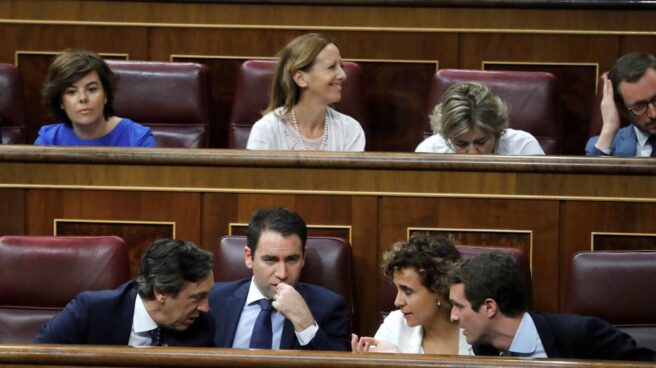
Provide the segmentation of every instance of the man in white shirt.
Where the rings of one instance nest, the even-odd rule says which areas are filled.
[[[452,305],[451,319],[461,327],[468,343],[472,344],[475,355],[506,355],[535,358],[634,360],[652,361],[656,359],[655,353],[649,349],[636,347],[636,343],[631,337],[599,318],[564,314],[546,314],[526,311],[525,282],[518,268],[510,256],[496,251],[465,260],[450,273],[450,298]]]
[[[349,342],[349,316],[346,302],[340,295],[322,287],[298,282],[304,263],[307,226],[298,213],[285,208],[270,208],[256,211],[249,222],[247,233],[247,245],[244,249],[245,265],[253,271],[253,277],[236,281],[216,283],[209,297],[210,305],[216,324],[215,346],[221,347],[273,349],[346,350]]]
[[[44,326],[33,342],[38,343],[150,346],[212,346],[214,331],[214,321],[208,314],[209,309],[207,296],[213,284],[213,254],[200,249],[191,242],[165,239],[154,242],[144,253],[138,274],[135,280],[124,284],[114,290],[82,292]]]
[[[642,53],[629,53],[619,58],[610,72],[602,77],[603,83],[603,94],[601,108],[603,125],[600,135],[591,138],[586,145],[586,155],[604,155],[638,157],[656,157],[656,57],[650,54]],[[627,117],[631,124],[620,129],[620,116]]]

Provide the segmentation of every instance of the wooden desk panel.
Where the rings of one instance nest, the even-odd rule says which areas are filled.
[[[501,357],[469,357],[408,354],[372,354],[360,355],[344,352],[320,352],[226,349],[192,348],[147,348],[65,345],[0,345],[0,363],[4,367],[123,367],[130,366],[153,367],[231,367],[254,368],[274,367],[305,368],[375,368],[440,367],[444,368],[491,367],[534,367],[553,368],[566,367],[581,368],[604,367],[608,368],[653,367],[654,363],[642,363],[603,361],[526,359]]]

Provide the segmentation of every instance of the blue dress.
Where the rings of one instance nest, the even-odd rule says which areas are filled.
[[[106,135],[96,139],[85,140],[78,137],[74,131],[72,125],[61,123],[43,126],[39,131],[39,135],[34,144],[39,145],[78,146],[105,146],[128,147],[155,147],[155,140],[150,128],[141,125],[127,118],[122,118],[113,130]]]

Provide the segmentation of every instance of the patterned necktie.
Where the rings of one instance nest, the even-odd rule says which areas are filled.
[[[159,327],[152,330],[148,331],[149,334],[151,339],[151,346],[162,346],[161,339],[161,330]]]
[[[271,314],[272,312],[271,299],[261,299],[256,302],[260,304],[261,310],[255,322],[253,329],[249,347],[259,349],[272,349],[272,329]]]
[[[651,135],[648,139],[648,144],[649,142],[652,148],[652,149],[650,157],[656,157],[656,135]]]

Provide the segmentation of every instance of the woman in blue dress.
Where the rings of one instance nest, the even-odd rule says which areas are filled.
[[[41,127],[35,145],[92,146],[149,147],[155,147],[155,141],[151,130],[129,119],[116,116],[113,107],[115,80],[114,74],[103,59],[92,51],[67,49],[53,61],[49,68],[43,91],[44,101],[54,115],[63,122]]]

